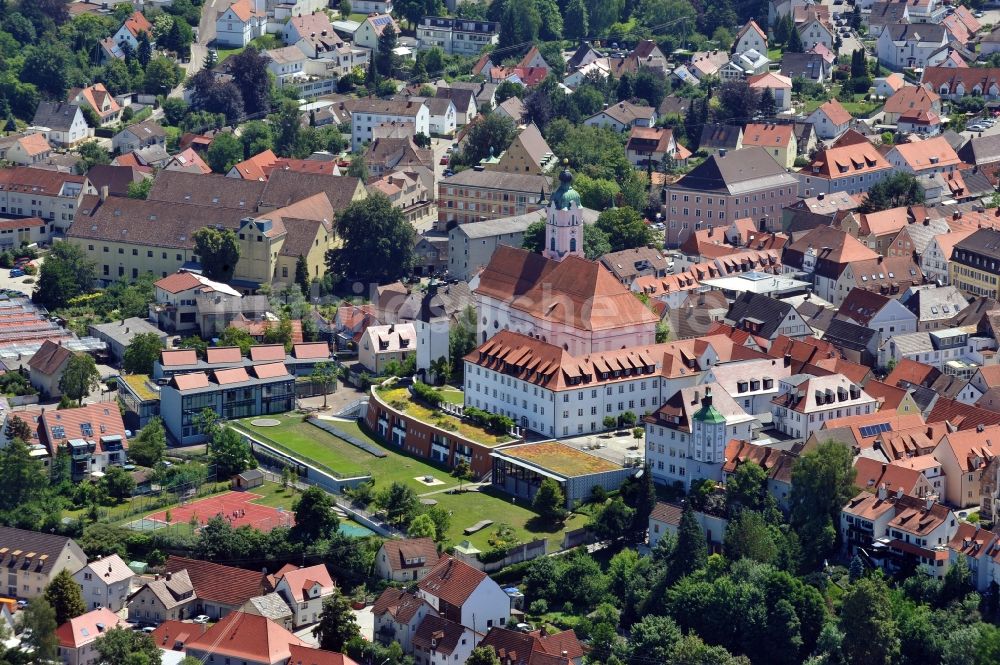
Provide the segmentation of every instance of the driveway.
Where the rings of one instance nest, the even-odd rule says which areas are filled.
[[[216,28],[216,20],[218,16],[229,4],[228,0],[205,0],[198,29],[198,39],[191,46],[191,56],[189,62],[180,64],[187,76],[191,76],[201,69],[208,53],[208,44],[215,40]],[[169,97],[180,98],[183,94],[183,82],[169,93]]]
[[[30,296],[34,289],[37,281],[38,275],[17,277],[10,277],[10,269],[0,269],[0,289],[10,289],[22,292]],[[39,257],[36,261],[40,269],[43,258]]]

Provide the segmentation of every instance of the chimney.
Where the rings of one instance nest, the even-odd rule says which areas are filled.
[[[879,485],[877,493],[877,498],[880,500],[886,500],[887,496],[887,491],[886,482]]]
[[[786,353],[784,356],[784,366],[786,367],[790,367],[792,359],[792,357],[790,353]]]
[[[925,503],[925,510],[930,511],[935,503],[935,496],[931,494],[926,496]]]
[[[103,202],[108,198],[109,193],[109,189],[108,185],[102,185],[100,188],[100,201]]]
[[[719,157],[721,158],[725,158],[728,151],[724,148],[720,148],[719,151]]]
[[[984,432],[984,428],[985,428],[984,424],[981,423],[976,426],[976,430],[979,434],[980,433]]]
[[[825,196],[826,195],[822,192],[820,192],[817,196],[817,200],[821,201],[824,200]]]
[[[703,407],[711,407],[713,398],[712,397],[712,392],[710,387],[706,387],[704,399],[703,397],[702,402]]]
[[[171,582],[172,574],[171,572],[170,572],[166,572],[165,576],[165,580],[169,582],[170,580]]]
[[[897,489],[896,496],[897,500],[902,498],[904,494],[903,486],[899,486]]]

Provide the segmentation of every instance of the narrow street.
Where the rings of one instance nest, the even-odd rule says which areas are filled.
[[[201,69],[208,53],[208,46],[215,38],[217,16],[226,6],[227,0],[205,0],[196,39],[191,45],[191,56],[189,62],[180,64],[185,71],[186,76],[191,76]],[[170,92],[168,96],[174,98],[183,97],[183,82]]]

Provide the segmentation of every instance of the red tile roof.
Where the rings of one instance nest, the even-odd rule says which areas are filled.
[[[385,552],[390,570],[403,570],[416,567],[432,567],[437,565],[439,558],[436,543],[430,538],[412,538],[399,540],[395,539],[383,541],[382,548]],[[407,560],[414,561],[420,559],[420,563],[406,564]]]
[[[232,607],[238,607],[254,596],[262,595],[264,576],[258,571],[252,571],[184,557],[170,556],[166,563],[166,572],[175,572],[186,569],[198,598],[204,600]]]
[[[242,359],[242,354],[239,347],[232,346],[228,347],[211,347],[206,350],[206,361],[211,364],[222,363],[239,363]]]
[[[68,621],[57,628],[56,634],[60,647],[72,649],[91,643],[104,633],[119,626],[126,626],[125,621],[108,609],[102,607],[86,613]]]
[[[330,356],[330,346],[325,342],[311,342],[293,345],[292,356],[298,359],[328,359]]]
[[[256,378],[263,379],[275,378],[289,375],[286,366],[282,363],[270,363],[255,365],[250,369]]]
[[[328,595],[334,591],[335,585],[326,566],[322,564],[318,564],[309,567],[284,569],[275,575],[274,582],[275,586],[283,579],[287,583],[295,601],[303,602],[304,596],[316,583],[322,587],[321,595]]]
[[[276,623],[264,617],[236,611],[228,614],[203,634],[187,644],[187,651],[194,650],[204,653],[210,653],[217,657],[238,659],[271,664],[286,663],[291,655],[291,646],[308,647],[307,643]]]
[[[102,437],[120,436],[122,447],[126,450],[128,445],[125,426],[119,408],[113,403],[93,403],[74,408],[57,410],[47,410],[40,415],[39,430],[42,441],[49,449],[50,454],[54,456],[58,447],[73,439],[82,439],[95,442],[97,452],[103,452]]]
[[[201,636],[209,627],[204,624],[198,624],[173,620],[167,620],[156,627],[151,636],[155,644],[162,650],[182,651],[185,645],[191,640]]]
[[[191,272],[183,271],[171,274],[155,282],[153,285],[169,293],[174,294],[202,286],[202,282],[195,277]]]
[[[197,363],[197,352],[193,349],[176,349],[172,350],[161,350],[161,365],[165,367],[193,365]]]
[[[250,348],[249,356],[251,360],[256,362],[263,361],[284,361],[286,354],[283,344],[270,344],[268,345],[255,345]]]
[[[73,354],[70,350],[58,343],[49,340],[45,340],[40,348],[31,358],[28,363],[31,370],[36,371],[44,375],[51,376],[58,371],[72,358]]]
[[[408,624],[426,602],[422,598],[397,588],[387,588],[378,598],[373,605],[371,613],[376,617],[389,613],[397,623]]]
[[[476,569],[461,561],[450,556],[442,557],[439,562],[417,586],[423,592],[438,598],[456,607],[462,607],[469,597],[487,577],[484,572]]]
[[[849,123],[854,118],[842,105],[837,99],[831,99],[816,109],[825,114],[832,124],[837,126]]]
[[[289,646],[290,657],[288,661],[287,665],[358,665],[358,663],[344,654],[294,644]]]

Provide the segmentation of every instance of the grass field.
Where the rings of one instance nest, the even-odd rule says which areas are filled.
[[[316,455],[319,462],[332,468],[361,470],[372,475],[377,489],[399,480],[452,514],[451,525],[445,540],[446,544],[456,544],[466,539],[483,551],[490,549],[489,541],[495,526],[469,536],[463,533],[464,529],[483,519],[493,520],[495,524],[507,523],[514,529],[519,539],[526,541],[541,537],[549,537],[552,548],[561,542],[563,530],[580,528],[586,524],[587,516],[574,514],[563,526],[554,529],[538,522],[536,513],[526,506],[492,490],[451,494],[441,491],[457,486],[458,482],[446,470],[382,444],[365,433],[354,422],[333,422],[343,431],[381,448],[388,454],[385,458],[377,458],[305,422],[303,416],[278,416],[283,424],[273,427],[256,427],[249,424],[249,419],[240,423],[250,431],[259,432],[310,459]],[[445,484],[429,487],[415,479],[426,475],[431,475]],[[275,505],[266,496],[259,503]]]
[[[411,398],[408,390],[404,388],[393,388],[377,392],[378,396],[386,403],[395,407],[402,404],[402,411],[408,415],[427,423],[432,424],[453,426],[457,433],[471,440],[484,445],[491,446],[510,441],[511,437],[504,435],[498,436],[472,423],[462,419],[431,408]]]

